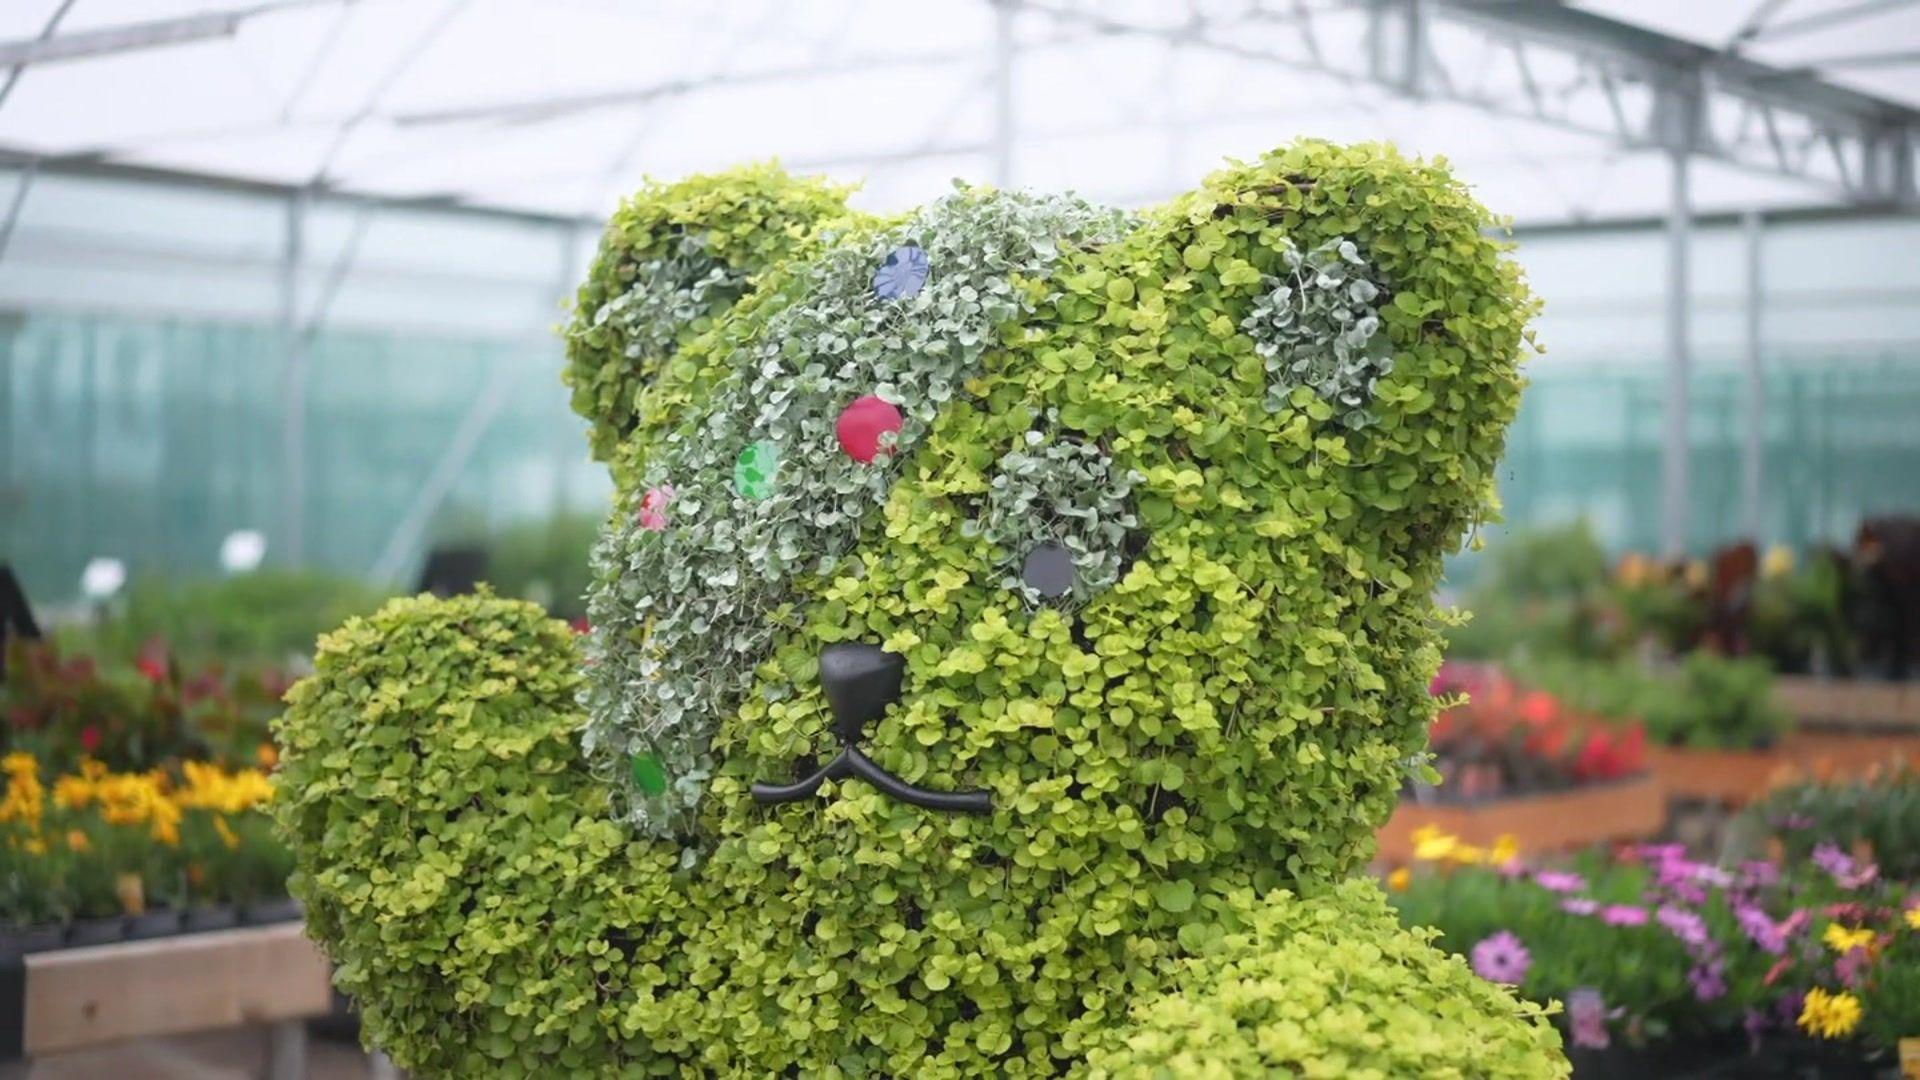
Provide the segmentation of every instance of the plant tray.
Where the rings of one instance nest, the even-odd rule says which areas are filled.
[[[1651,746],[1648,750],[1648,767],[1659,782],[1667,797],[1697,800],[1739,807],[1764,796],[1773,785],[1792,771],[1791,762],[1778,747],[1761,750],[1730,750]]]
[[[330,965],[296,922],[34,953],[0,962],[0,1062],[121,1040],[325,1015],[332,1006]]]
[[[1656,835],[1665,823],[1665,794],[1657,778],[1650,773],[1623,780],[1565,790],[1457,805],[1402,802],[1378,835],[1378,859],[1392,865],[1412,861],[1415,831],[1429,824],[1470,844],[1490,845],[1502,835],[1513,835],[1524,854],[1571,850],[1611,841],[1643,839]]]
[[[1891,729],[1877,732],[1856,730],[1850,731],[1800,730],[1789,736],[1782,751],[1798,772],[1822,779],[1842,780],[1860,777],[1877,769],[1882,771],[1901,767],[1920,768],[1920,730],[1902,732]]]

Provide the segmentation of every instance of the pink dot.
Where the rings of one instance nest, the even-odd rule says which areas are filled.
[[[648,531],[663,531],[667,525],[666,509],[674,496],[674,490],[670,484],[649,489],[641,500],[638,517],[641,527]]]
[[[866,395],[855,400],[841,413],[836,425],[836,436],[843,451],[856,460],[865,463],[871,463],[881,451],[881,436],[889,432],[899,433],[903,426],[903,415],[897,407],[875,395]]]

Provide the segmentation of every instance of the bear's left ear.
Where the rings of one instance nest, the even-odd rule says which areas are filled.
[[[567,339],[566,381],[574,410],[592,424],[590,438],[595,459],[616,463],[618,449],[639,424],[642,394],[659,378],[674,353],[754,292],[768,271],[811,255],[825,235],[857,220],[845,201],[853,189],[815,176],[798,178],[769,163],[692,177],[670,184],[650,182],[624,201],[609,222],[588,277],[577,293]]]
[[[1161,217],[1185,267],[1196,270],[1192,302],[1219,309],[1216,323],[1236,330],[1239,378],[1256,379],[1268,430],[1284,457],[1299,449],[1331,475],[1361,529],[1409,530],[1411,540],[1437,548],[1457,542],[1462,529],[1492,511],[1492,476],[1524,384],[1518,365],[1531,337],[1526,325],[1538,308],[1504,242],[1491,233],[1505,225],[1478,203],[1442,160],[1408,160],[1388,145],[1304,141],[1214,174]]]

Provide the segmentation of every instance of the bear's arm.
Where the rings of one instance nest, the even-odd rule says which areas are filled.
[[[616,1068],[635,1048],[623,1042],[619,1002],[630,976],[624,955],[669,894],[676,853],[670,846],[635,842],[607,811],[606,788],[586,773],[576,746],[578,663],[572,630],[532,605],[482,595],[441,600],[428,596],[398,600],[322,639],[314,675],[294,687],[276,731],[283,753],[276,794],[276,816],[300,866],[290,886],[306,907],[309,931],[337,963],[335,983],[361,1006],[366,1039],[423,1075],[506,1076],[540,1060],[557,1076]]]

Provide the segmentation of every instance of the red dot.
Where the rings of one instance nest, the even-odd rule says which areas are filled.
[[[902,431],[903,415],[897,407],[877,396],[867,395],[857,399],[844,409],[836,423],[836,436],[843,451],[856,460],[865,463],[872,462],[881,451],[880,441],[883,434]]]

